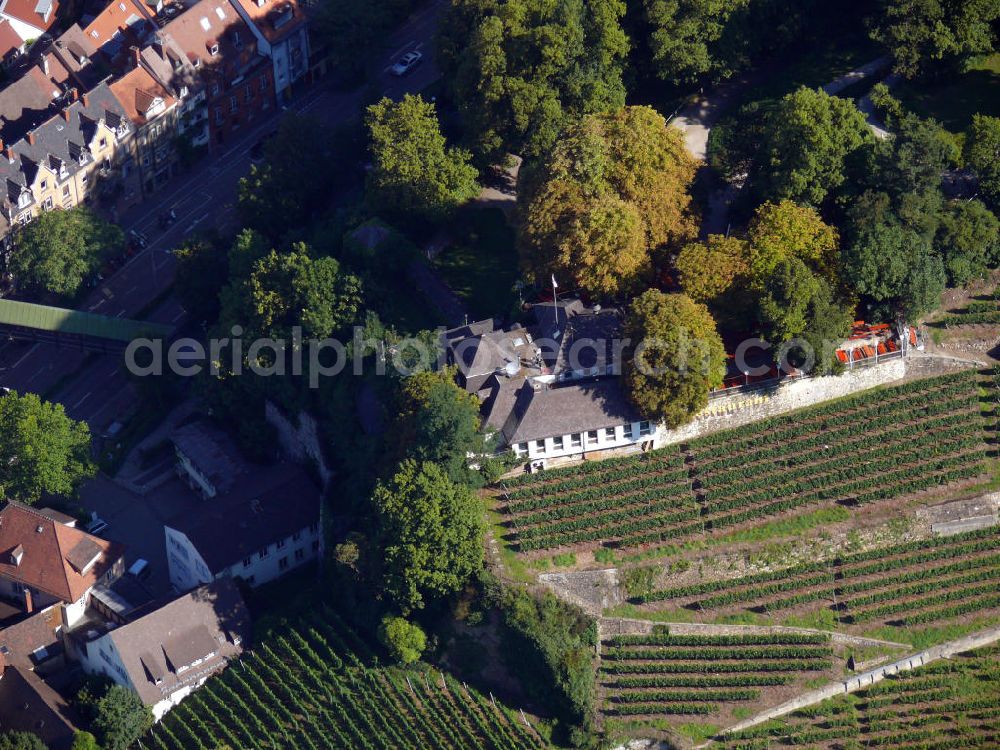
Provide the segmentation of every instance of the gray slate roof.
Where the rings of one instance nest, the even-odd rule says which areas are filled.
[[[284,538],[319,521],[321,497],[320,491],[302,468],[294,464],[283,463],[264,467],[253,466],[247,473],[240,476],[229,491],[204,501],[194,509],[168,521],[166,525],[185,534],[198,551],[213,574],[243,560],[269,544]]]
[[[111,630],[108,635],[119,654],[132,684],[145,704],[151,706],[183,686],[197,682],[207,674],[223,668],[227,660],[240,654],[250,635],[250,618],[236,585],[231,579],[221,579],[210,584],[197,588],[140,618]],[[233,644],[233,633],[239,637],[242,645]],[[198,658],[205,659],[200,665],[190,666]],[[178,673],[177,668],[190,667]]]
[[[624,396],[618,377],[572,385],[548,387],[527,381],[518,392],[513,408],[503,428],[504,437],[510,445],[533,440],[594,430],[636,422],[640,420],[639,414]]]

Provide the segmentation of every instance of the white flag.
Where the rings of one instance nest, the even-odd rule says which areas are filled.
[[[554,274],[552,274],[551,279],[553,288],[557,288],[559,286],[558,285],[554,276]]]

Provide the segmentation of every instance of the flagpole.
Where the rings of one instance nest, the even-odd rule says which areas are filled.
[[[558,326],[558,317],[557,294],[557,283],[555,279],[554,274],[552,274],[551,277],[553,293],[553,307],[555,319],[556,326]]]

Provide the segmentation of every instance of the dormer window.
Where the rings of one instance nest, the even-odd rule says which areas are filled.
[[[209,45],[209,52],[212,57],[217,56],[219,52],[219,44],[214,42]]]
[[[31,195],[26,191],[21,191],[18,197],[18,204],[19,208],[25,208],[30,204],[31,200]]]
[[[11,552],[10,556],[11,562],[14,566],[19,566],[23,558],[24,550],[22,545],[18,544]]]

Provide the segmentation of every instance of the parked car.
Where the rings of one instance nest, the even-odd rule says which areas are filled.
[[[147,560],[139,558],[128,569],[128,574],[140,581],[143,581],[150,576],[151,570],[150,566]]]
[[[97,515],[96,512],[91,512],[91,520],[85,527],[86,532],[95,536],[101,536],[104,531],[109,527],[108,523]]]
[[[260,138],[251,148],[249,153],[252,164],[261,164],[265,159],[265,150],[267,143],[277,135],[277,131],[271,131]]]
[[[392,67],[390,71],[394,76],[401,77],[407,75],[412,69],[419,65],[422,60],[423,54],[417,51],[412,51],[403,55]]]

